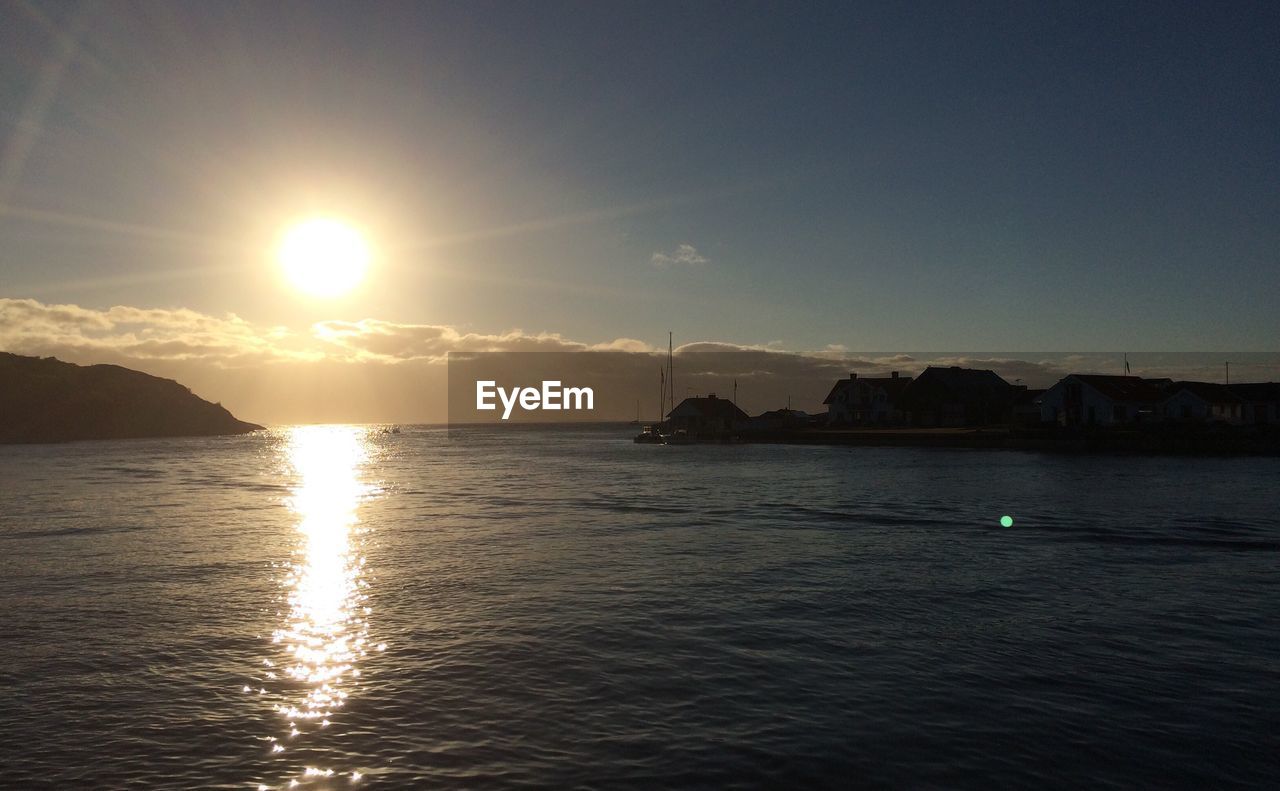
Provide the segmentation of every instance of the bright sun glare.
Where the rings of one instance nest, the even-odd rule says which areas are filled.
[[[285,230],[276,255],[286,277],[293,287],[305,294],[316,297],[336,297],[348,293],[362,281],[369,265],[370,253],[367,243],[358,230],[343,222],[329,218],[313,218],[298,223]]]

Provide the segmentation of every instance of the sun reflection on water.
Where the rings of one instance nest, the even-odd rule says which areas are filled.
[[[370,450],[364,429],[348,426],[306,426],[290,429],[285,455],[297,479],[287,504],[296,515],[298,546],[282,581],[283,623],[271,636],[279,650],[275,660],[263,659],[263,676],[269,684],[276,679],[280,694],[273,708],[282,719],[282,735],[267,737],[271,752],[284,754],[318,730],[327,728],[338,718],[361,672],[357,664],[373,648],[368,645],[369,607],[357,509],[375,488],[362,480],[362,471]],[[335,776],[333,769],[308,766],[284,785]],[[347,773],[353,782],[362,776],[355,771]]]

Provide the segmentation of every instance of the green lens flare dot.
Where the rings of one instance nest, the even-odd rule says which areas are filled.
[[[1005,515],[1000,518],[1000,525],[1007,528],[1013,526],[1014,521],[1012,517],[1008,515]]]

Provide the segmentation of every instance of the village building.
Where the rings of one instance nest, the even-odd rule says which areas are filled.
[[[807,428],[813,424],[813,417],[804,411],[784,408],[767,411],[749,419],[746,428],[757,431],[771,431]]]
[[[683,430],[693,437],[705,437],[727,435],[749,421],[749,416],[739,408],[730,400],[719,398],[713,393],[703,397],[687,397],[668,414],[668,424],[671,430]]]
[[[1242,401],[1241,423],[1255,425],[1280,424],[1280,383],[1272,382],[1263,383],[1240,383],[1226,386]]]
[[[911,425],[922,427],[948,427],[993,425],[1008,422],[1013,402],[1018,390],[992,371],[983,369],[969,369],[958,366],[942,367],[930,366],[904,388],[901,400],[901,406]]]
[[[1089,426],[1109,426],[1153,422],[1159,419],[1158,405],[1166,398],[1162,388],[1169,384],[1169,380],[1150,380],[1139,377],[1085,374],[1072,374],[1063,378],[1040,397],[1042,421],[1070,427]]]
[[[904,413],[900,405],[902,393],[911,381],[913,377],[902,377],[895,371],[888,377],[861,377],[856,373],[851,373],[849,378],[837,381],[823,403],[827,406],[827,423],[832,426],[897,425],[904,422]]]
[[[1216,422],[1237,425],[1242,422],[1244,401],[1227,385],[1204,382],[1176,381],[1164,388],[1165,397],[1159,404],[1159,413],[1165,420],[1173,422]]]

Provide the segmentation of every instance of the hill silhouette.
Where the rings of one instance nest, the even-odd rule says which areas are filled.
[[[81,366],[49,358],[30,357],[0,352],[0,443],[41,443],[91,439],[106,439],[243,434],[263,427],[239,420],[220,405],[205,401],[177,382],[114,365]]]

